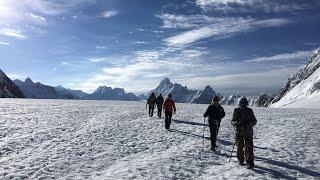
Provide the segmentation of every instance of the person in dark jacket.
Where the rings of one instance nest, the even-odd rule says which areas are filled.
[[[162,108],[164,101],[164,99],[161,93],[159,93],[161,94],[157,97],[156,102],[158,113],[158,117],[161,118],[162,114]]]
[[[163,109],[165,110],[165,128],[168,130],[170,128],[172,115],[174,113],[175,115],[176,111],[176,108],[174,100],[172,98],[172,94],[170,93],[166,99],[163,105]]]
[[[232,120],[232,124],[234,127],[236,131],[236,137],[237,153],[237,157],[240,165],[244,165],[244,161],[246,161],[247,168],[252,169],[254,166],[253,139],[253,127],[256,125],[257,121],[254,114],[252,109],[247,107],[248,105],[248,100],[244,97],[240,99],[239,107],[234,109],[233,117]]]
[[[217,96],[215,96],[212,103],[207,109],[204,115],[204,117],[208,117],[208,121],[209,125],[211,142],[211,150],[215,151],[216,146],[216,142],[218,134],[221,121],[225,116],[225,112],[223,107],[219,104],[220,98]]]
[[[147,103],[149,107],[149,117],[153,117],[154,107],[155,107],[156,99],[157,99],[155,94],[156,93],[152,92],[147,101]]]

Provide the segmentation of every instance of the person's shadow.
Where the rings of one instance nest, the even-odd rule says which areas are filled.
[[[296,177],[288,175],[285,170],[285,169],[287,169],[297,171],[308,176],[316,177],[320,177],[320,172],[317,172],[306,168],[275,160],[274,160],[267,158],[256,156],[255,158],[256,160],[261,162],[271,164],[269,165],[277,166],[284,169],[283,171],[281,171],[274,169],[269,168],[260,166],[257,166],[252,170],[259,174],[265,175],[268,174],[277,179],[281,178],[290,179],[297,179]],[[175,133],[179,133],[183,135],[198,138],[203,138],[210,141],[210,137],[204,137],[200,135],[191,132],[187,132],[175,129],[169,129],[169,131]],[[226,140],[218,139],[219,143],[223,145],[231,147],[234,143],[231,142]],[[255,148],[260,149],[265,149],[270,150],[275,153],[281,151],[272,148],[260,147],[255,146]],[[231,156],[226,153],[220,153],[220,155],[230,158],[230,157]],[[232,151],[226,150],[230,153]],[[233,158],[237,156],[232,156]]]
[[[200,135],[190,132],[183,131],[175,129],[169,129],[168,131],[175,133],[177,133],[187,136],[198,138],[203,138],[207,140],[210,140],[210,137],[208,137],[204,136],[204,137]]]
[[[303,174],[310,176],[316,177],[320,177],[320,172],[313,171],[306,168],[291,164],[282,162],[280,161],[270,159],[261,157],[255,157],[256,160],[259,161],[273,165],[283,168],[292,170],[297,171]],[[295,177],[292,177],[284,173],[277,171],[273,169],[269,169],[264,167],[258,166],[255,167],[258,169],[255,169],[257,173],[264,174],[268,173],[268,171],[270,175],[271,173],[273,177],[277,178],[296,179]]]
[[[187,124],[195,126],[209,126],[207,124],[201,123],[190,121],[175,120],[171,120],[177,124]]]

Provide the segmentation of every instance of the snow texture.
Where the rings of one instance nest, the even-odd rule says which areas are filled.
[[[311,60],[306,66],[303,70],[308,70],[313,69],[312,73],[306,73],[306,72],[300,70],[300,73],[304,72],[304,74],[311,74],[297,84],[289,91],[278,101],[270,106],[271,107],[276,107],[299,108],[320,108],[320,55],[320,51],[315,51],[319,53],[315,54],[314,54]]]
[[[320,76],[320,49],[317,49],[313,54],[310,60],[305,67],[299,70],[299,72],[291,76],[286,84],[275,98],[270,106],[271,107],[275,107],[298,108],[320,108]]]
[[[109,101],[83,101],[14,99],[0,99],[0,179],[48,179],[52,178],[61,179],[275,179],[320,179],[320,158],[319,154],[320,140],[320,112],[313,110],[254,108],[258,121],[254,131],[255,154],[256,166],[252,171],[238,165],[234,153],[230,163],[227,162],[234,143],[234,133],[230,123],[233,107],[225,106],[227,116],[222,121],[219,137],[217,154],[209,151],[210,145],[208,127],[204,125],[202,115],[208,105],[184,104],[177,104],[178,114],[174,116],[171,131],[163,130],[163,119],[148,118],[144,103],[139,102]],[[205,126],[205,139],[202,138],[202,133]],[[206,142],[203,150],[202,146],[202,140]]]

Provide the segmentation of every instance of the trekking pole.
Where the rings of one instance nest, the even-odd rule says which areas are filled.
[[[204,134],[205,130],[205,120],[206,118],[204,116],[204,120],[203,133],[203,137],[202,135],[203,138],[202,151],[204,151],[204,144],[205,138]]]
[[[234,149],[235,146],[237,142],[237,141],[236,139],[232,149],[229,159],[228,163],[229,161],[230,163]]]

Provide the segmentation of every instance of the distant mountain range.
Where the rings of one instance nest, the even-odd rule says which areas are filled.
[[[97,100],[114,100],[133,101],[139,101],[139,99],[135,94],[131,93],[127,93],[121,88],[113,88],[104,86],[100,86],[94,93],[83,96],[82,99]]]
[[[50,86],[39,83],[40,82],[35,83],[29,78],[28,77],[25,81],[15,80],[13,81],[20,89],[23,93],[26,98],[41,99],[79,99],[79,97],[73,94],[74,93],[60,91],[60,90]]]
[[[80,90],[75,90],[69,89],[59,86],[54,87],[42,84],[39,82],[34,83],[29,77],[25,81],[17,80],[12,81],[6,76],[4,72],[0,70],[0,97],[15,98],[49,99],[72,99],[95,100],[109,100],[132,101],[146,100],[148,96],[143,94],[139,95],[138,97],[132,93],[126,93],[124,89],[120,88],[114,88],[103,86],[98,87],[96,91],[90,94],[84,92]],[[224,97],[214,91],[214,89],[208,85],[202,90],[189,90],[187,87],[177,83],[172,83],[169,78],[164,78],[154,90],[149,93],[154,92],[158,95],[161,93],[165,98],[171,92],[176,102],[181,103],[210,104],[214,96],[221,96],[221,105],[237,105],[241,97],[240,95],[232,95],[228,97]],[[249,99],[251,106],[265,106],[269,105],[272,99],[271,99],[270,95],[262,94],[256,99]]]
[[[3,98],[24,98],[24,96],[20,89],[14,83],[0,68],[0,97]]]
[[[162,95],[166,96],[170,93],[172,93],[175,101],[181,103],[186,103],[205,104],[209,104],[212,102],[212,98],[215,96],[219,96],[221,99],[220,104],[225,105],[227,105],[238,106],[240,99],[244,96],[238,95],[233,95],[227,96],[225,97],[215,91],[214,90],[213,88],[208,85],[203,89],[205,90],[189,90],[187,87],[177,83],[172,83],[169,78],[164,78],[160,83],[155,89],[149,92],[150,95],[152,91],[153,92],[157,94],[156,95],[162,94]],[[247,98],[249,102],[249,106],[267,107],[271,102],[273,96],[265,93],[261,93],[261,94],[257,99],[253,98]],[[141,99],[147,99],[147,96],[143,95],[140,95]]]
[[[22,91],[26,98],[41,99],[73,99],[96,100],[114,100],[133,101],[137,101],[140,99],[132,93],[125,93],[124,89],[118,88],[114,88],[103,86],[99,87],[94,93],[90,94],[84,92],[80,90],[73,90],[69,89],[59,86],[54,87],[42,84],[38,82],[34,83],[29,77],[25,81],[15,80],[13,81]]]
[[[305,66],[296,73],[291,76],[286,83],[278,93],[274,95],[263,93],[255,99],[249,98],[249,106],[268,107],[306,107],[319,108],[320,102],[320,48],[313,53],[311,58]],[[147,95],[142,94],[138,97],[132,93],[127,93],[121,88],[114,88],[103,86],[99,87],[96,91],[91,94],[86,93],[80,90],[75,90],[67,89],[61,86],[54,87],[42,84],[38,82],[34,83],[29,77],[24,81],[17,80],[11,81],[4,72],[0,69],[0,97],[13,98],[24,98],[22,97],[38,99],[74,99],[97,100],[113,100],[136,101],[147,99]],[[187,87],[177,83],[172,83],[168,78],[164,78],[154,90],[149,93],[154,92],[158,95],[161,93],[165,97],[171,92],[175,101],[179,103],[209,104],[214,96],[221,96],[221,105],[237,105],[242,96],[238,95],[233,95],[226,97],[222,96],[211,87],[207,86],[202,90],[190,90]]]

